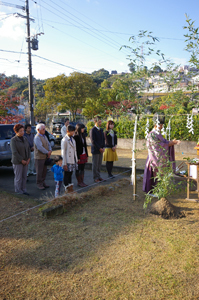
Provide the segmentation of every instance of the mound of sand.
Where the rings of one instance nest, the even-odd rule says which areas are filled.
[[[175,218],[180,218],[185,217],[185,213],[178,207],[177,207],[172,204],[165,198],[161,198],[160,200],[155,203],[151,205],[150,212],[151,213],[156,215],[160,215],[162,217],[166,219]]]

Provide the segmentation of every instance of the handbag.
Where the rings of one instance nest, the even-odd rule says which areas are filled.
[[[44,164],[48,166],[49,165],[51,165],[52,161],[52,159],[50,158],[46,158],[45,163]]]
[[[86,154],[86,153],[82,154],[80,156],[80,162],[79,160],[78,164],[84,164],[88,162],[88,158]]]

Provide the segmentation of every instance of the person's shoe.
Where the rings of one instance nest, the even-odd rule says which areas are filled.
[[[67,188],[68,189],[68,193],[74,193],[75,192],[73,188],[73,184],[69,184]]]
[[[80,183],[78,183],[79,188],[80,187],[84,187],[84,185],[81,181]]]
[[[84,174],[85,173],[81,174],[81,182],[83,187],[87,187],[88,185],[84,183]]]
[[[103,180],[100,176],[99,181],[106,181],[104,178]]]
[[[45,187],[43,186],[38,186],[38,189],[43,190],[45,190]]]
[[[27,192],[23,192],[23,194],[28,196],[31,195]]]
[[[49,188],[51,186],[44,184],[43,183],[44,188]]]
[[[115,176],[111,174],[111,175],[108,176],[108,178],[113,179],[115,178]]]
[[[96,183],[100,183],[102,181],[99,179],[95,179],[94,182]]]
[[[83,187],[81,177],[81,175],[76,175],[77,183],[77,184],[79,187]]]

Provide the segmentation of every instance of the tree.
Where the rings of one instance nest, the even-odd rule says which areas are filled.
[[[176,91],[178,92],[170,93],[165,96],[159,97],[153,100],[151,106],[154,112],[159,112],[159,113],[163,111],[165,115],[169,114],[170,115],[191,113],[190,112],[193,106],[191,104],[189,96],[186,95],[182,92],[184,91]]]
[[[125,100],[129,100],[133,102],[134,110],[136,114],[138,114],[143,111],[144,106],[145,102],[144,98],[142,96],[143,90],[147,89],[146,88],[146,82],[148,78],[148,70],[145,65],[146,58],[150,56],[154,56],[159,57],[158,64],[165,60],[164,55],[160,50],[157,50],[156,43],[159,42],[158,38],[153,36],[151,32],[142,30],[135,36],[131,36],[129,40],[132,44],[132,46],[123,45],[120,49],[125,48],[130,50],[131,54],[127,56],[127,59],[131,61],[129,65],[133,66],[133,70],[136,69],[131,75],[131,85],[127,84],[130,87],[127,89],[125,89]]]
[[[7,89],[7,81],[8,81],[4,74],[3,74],[1,75],[0,76],[0,123],[3,124],[8,124],[17,123],[21,121],[23,117],[24,116],[20,115],[17,114],[18,106],[20,104],[19,99],[19,97],[14,96],[15,94],[16,89],[11,88]]]
[[[76,72],[67,77],[63,74],[53,78],[47,79],[46,84],[44,85],[46,104],[47,102],[48,107],[52,107],[52,106],[58,110],[69,110],[72,114],[73,119],[75,119],[77,109],[82,109],[84,106],[87,98],[94,98],[97,96],[98,92],[97,86],[89,75]]]
[[[189,32],[184,35],[186,39],[185,40],[186,45],[185,50],[189,52],[191,56],[190,57],[189,61],[190,65],[195,67],[195,68],[199,69],[199,28],[194,26],[194,23],[196,22],[192,21],[185,13],[187,25],[182,28],[186,29]]]
[[[163,72],[163,71],[160,66],[156,65],[155,65],[152,70],[152,72],[156,74],[159,73]]]
[[[134,63],[132,62],[131,61],[128,65],[130,72],[133,73],[136,71],[136,67]]]
[[[99,86],[100,86],[100,85],[104,80],[109,78],[110,74],[109,76],[109,71],[106,70],[103,68],[97,71],[92,72],[91,76],[94,82]]]
[[[89,119],[93,119],[95,115],[103,115],[105,110],[105,108],[103,100],[100,98],[87,98],[85,102],[85,104],[82,113],[85,116]]]

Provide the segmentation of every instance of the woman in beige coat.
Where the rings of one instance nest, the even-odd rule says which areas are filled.
[[[61,142],[61,152],[63,160],[64,178],[64,183],[65,189],[69,190],[69,191],[73,191],[72,176],[74,170],[75,172],[78,168],[77,162],[78,162],[76,151],[76,143],[73,137],[75,132],[75,127],[71,125],[68,125],[67,128],[67,133]]]
[[[16,124],[13,129],[16,134],[11,140],[10,144],[12,153],[12,161],[14,173],[15,175],[14,180],[15,192],[19,194],[22,194],[29,195],[26,190],[26,186],[27,176],[28,165],[30,161],[30,148],[28,140],[24,136],[24,126],[21,124]]]

